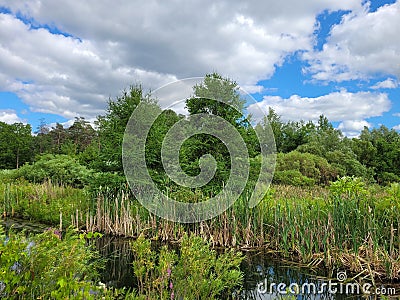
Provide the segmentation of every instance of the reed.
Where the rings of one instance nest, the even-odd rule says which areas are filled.
[[[80,230],[97,231],[112,235],[136,237],[142,234],[158,241],[179,242],[185,234],[190,232],[201,237],[215,247],[238,247],[242,248],[263,247],[287,259],[299,261],[312,267],[345,267],[356,274],[361,274],[373,280],[378,277],[392,279],[400,279],[400,184],[387,187],[365,186],[360,180],[352,178],[343,178],[327,188],[303,188],[288,186],[274,186],[257,206],[249,209],[246,195],[241,197],[224,213],[212,219],[194,224],[180,224],[164,220],[151,214],[127,191],[100,190],[93,199],[83,190],[78,190],[67,187],[57,187],[49,183],[41,185],[23,184],[0,184],[0,206],[6,215],[18,214],[38,220],[58,224],[61,211],[62,216],[71,216],[71,221],[63,220],[61,225],[66,226],[71,224]]]
[[[69,186],[56,185],[49,181],[39,184],[35,184],[24,181],[20,181],[12,183],[6,182],[0,183],[0,206],[3,218],[12,217],[18,217],[31,219],[54,225],[60,223],[60,213],[64,216],[69,216],[77,210],[84,211],[91,207],[91,201],[87,191],[80,189],[76,189]],[[72,224],[64,218],[62,226],[67,227]]]

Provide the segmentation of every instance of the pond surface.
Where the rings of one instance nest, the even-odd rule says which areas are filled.
[[[363,286],[359,286],[359,293],[357,293],[357,288],[351,285],[347,288],[350,293],[346,294],[346,285],[341,283],[336,278],[331,281],[331,288],[329,291],[329,274],[324,270],[315,270],[313,271],[308,268],[298,266],[294,264],[280,261],[261,251],[247,251],[243,262],[241,268],[244,273],[244,278],[243,291],[239,294],[235,295],[235,299],[255,299],[259,300],[280,299],[367,299],[360,294]],[[104,237],[96,241],[96,246],[103,257],[107,258],[107,265],[105,270],[102,275],[102,280],[108,285],[119,287],[135,287],[133,269],[131,264],[133,257],[130,245],[131,240],[117,237]],[[278,284],[286,284],[286,288],[280,287],[278,293]],[[300,293],[291,294],[290,291],[297,292],[296,287]],[[304,294],[301,293],[304,287]],[[335,275],[330,277],[336,277],[336,272]],[[287,292],[286,296],[283,292]]]
[[[347,285],[336,279],[346,277],[345,273],[339,270],[334,274],[329,274],[324,270],[313,270],[286,262],[280,261],[261,251],[247,251],[241,268],[244,273],[244,280],[242,292],[235,295],[235,299],[255,299],[259,300],[274,299],[367,299],[369,298],[361,295],[364,286],[358,286],[352,281],[353,285]],[[130,288],[135,286],[132,264],[133,256],[131,248],[131,240],[119,237],[104,236],[95,241],[96,248],[106,260],[106,267],[101,276],[101,280],[109,286]],[[5,221],[6,229],[12,225],[16,231],[24,229],[35,234],[41,232],[50,226],[17,219],[9,219]],[[391,287],[382,285],[378,287],[382,294],[393,294],[396,289],[397,295],[400,291],[400,287]],[[366,286],[366,290],[375,291],[375,288]],[[380,299],[371,295],[370,299]],[[328,277],[336,278],[329,281]]]

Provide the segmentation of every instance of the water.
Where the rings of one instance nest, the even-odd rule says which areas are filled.
[[[235,299],[255,299],[259,300],[282,299],[367,299],[357,293],[357,289],[361,292],[363,288],[360,286],[351,285],[347,286],[336,279],[337,276],[340,280],[347,275],[342,270],[336,270],[335,273],[329,274],[324,270],[314,270],[278,260],[261,251],[249,251],[244,253],[245,259],[240,267],[244,273],[244,280],[242,292],[234,295]],[[106,267],[101,274],[101,281],[109,286],[131,288],[135,287],[134,275],[132,266],[133,256],[129,239],[118,237],[104,236],[95,241],[95,245],[102,257],[106,259]],[[10,219],[5,222],[6,228],[13,224],[15,230],[25,229],[29,232],[37,233],[42,232],[49,226],[15,219],[11,220]],[[381,291],[385,291],[386,294],[395,292],[393,290],[388,290],[389,286],[381,285]],[[400,291],[400,287],[396,287],[397,295]],[[346,295],[346,288],[350,293]],[[335,278],[329,281],[328,277]],[[330,290],[328,283],[332,284]],[[292,294],[291,291],[300,293]],[[305,293],[301,294],[303,288]],[[372,287],[369,291],[374,291]],[[369,299],[376,299],[372,297]]]
[[[336,276],[347,276],[344,271],[338,270],[331,274],[324,270],[313,270],[287,262],[283,262],[262,251],[249,251],[244,253],[245,257],[240,269],[244,272],[244,280],[242,292],[234,295],[235,299],[267,300],[272,299],[344,299],[369,299],[361,296],[362,288],[361,284],[358,288],[354,285],[347,285],[337,280]],[[111,285],[117,287],[135,287],[133,269],[131,264],[133,257],[130,245],[131,240],[122,238],[105,236],[96,241],[96,245],[103,257],[108,259],[107,266],[102,275],[102,279],[107,285]],[[280,288],[280,292],[278,292],[278,284],[285,284],[287,288]],[[331,282],[331,287],[329,290],[329,282]],[[292,290],[296,294],[290,294]],[[328,277],[334,278],[330,281]],[[346,294],[346,288],[349,293]],[[288,292],[284,295],[282,292]]]

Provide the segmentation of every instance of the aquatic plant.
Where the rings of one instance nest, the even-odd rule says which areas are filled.
[[[151,242],[147,240],[141,235],[132,245],[134,256],[133,269],[138,282],[138,290],[139,294],[143,294],[152,299],[202,299],[217,299],[222,297],[231,295],[234,290],[240,287],[243,277],[240,267],[243,257],[239,252],[232,249],[218,255],[216,251],[211,249],[209,244],[205,243],[201,238],[193,235],[184,235],[182,239],[178,254],[173,250],[169,250],[167,246],[163,246],[158,255],[155,251],[151,249]]]

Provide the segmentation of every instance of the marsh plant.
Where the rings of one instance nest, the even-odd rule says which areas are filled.
[[[27,236],[24,232],[16,233],[11,230],[6,234],[0,225],[0,297],[10,299],[91,299],[102,292],[102,288],[97,286],[99,261],[96,252],[85,244],[85,240],[81,238],[71,230],[62,235],[59,231],[50,229],[43,233],[35,236]]]
[[[133,268],[137,281],[139,294],[146,299],[213,299],[228,298],[233,292],[241,286],[243,275],[239,268],[243,258],[242,254],[232,249],[219,254],[199,237],[185,234],[182,239],[179,251],[169,250],[167,246],[163,246],[159,252],[152,250],[150,241],[141,236],[132,244],[134,256]]]
[[[164,242],[181,241],[185,233],[196,235],[207,241],[212,246],[253,248],[262,247],[284,258],[304,263],[314,268],[323,266],[330,268],[344,267],[358,274],[362,272],[371,278],[392,279],[400,279],[400,264],[398,258],[400,246],[400,184],[394,184],[385,187],[369,184],[360,178],[352,177],[342,177],[326,187],[301,187],[278,185],[273,185],[264,198],[255,208],[249,208],[247,195],[241,196],[230,208],[220,215],[212,219],[193,224],[180,224],[162,219],[148,212],[130,193],[123,190],[99,189],[94,195],[83,189],[55,185],[50,182],[35,184],[24,182],[0,183],[0,205],[3,215],[9,216],[16,215],[65,227],[71,224],[79,230],[94,231],[137,238],[140,234]],[[59,219],[62,214],[62,225]]]

